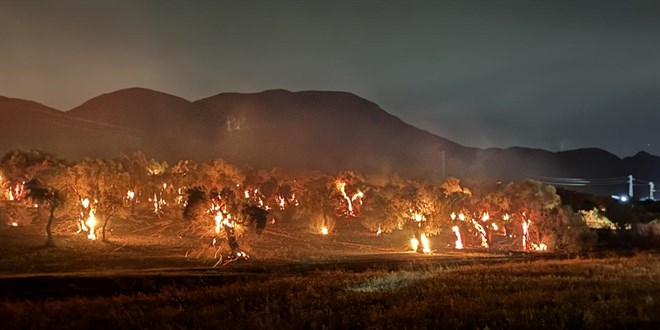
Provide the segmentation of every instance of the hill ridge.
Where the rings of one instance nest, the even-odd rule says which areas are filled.
[[[0,133],[0,153],[19,147],[38,147],[68,157],[78,158],[89,154],[114,157],[113,153],[140,150],[157,158],[173,161],[180,159],[206,160],[219,157],[231,162],[257,167],[280,167],[294,169],[314,169],[326,171],[358,170],[370,175],[386,175],[396,172],[404,176],[436,180],[448,175],[463,177],[480,177],[501,180],[540,176],[585,177],[634,174],[647,180],[660,181],[660,157],[644,152],[623,159],[603,149],[587,148],[558,152],[522,147],[496,148],[476,148],[468,147],[416,127],[389,113],[373,102],[349,92],[308,90],[298,91],[274,89],[253,93],[221,93],[193,101],[146,88],[132,87],[97,96],[64,113],[33,101],[0,97],[0,114],[11,132]],[[31,132],[38,132],[47,139],[61,141],[57,143],[46,143],[29,136]],[[100,138],[88,132],[94,126]],[[68,134],[73,137],[65,139],[57,138]]]

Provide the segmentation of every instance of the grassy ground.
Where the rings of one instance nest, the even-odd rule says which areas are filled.
[[[0,303],[0,316],[6,328],[260,328],[488,328],[594,329],[655,328],[660,324],[660,256],[651,252],[628,257],[611,257],[596,259],[543,260],[518,260],[484,264],[462,264],[446,265],[442,263],[402,264],[396,269],[380,269],[376,266],[358,272],[352,269],[260,272],[218,276],[209,275],[165,281],[160,277],[143,278],[137,288],[122,288],[127,282],[113,282],[116,292],[105,295],[87,295],[73,292],[53,297],[5,297]]]
[[[281,224],[270,226],[261,237],[244,236],[242,246],[253,256],[249,261],[229,263],[214,268],[216,247],[210,246],[210,239],[187,234],[185,224],[165,219],[136,219],[112,224],[111,243],[90,241],[66,228],[58,230],[56,237],[57,249],[40,248],[45,240],[42,227],[0,227],[0,317],[3,329],[52,328],[233,328],[259,329],[306,328],[448,328],[491,329],[531,328],[552,329],[619,329],[660,328],[660,254],[656,251],[638,252],[628,251],[581,258],[543,254],[520,254],[456,251],[449,248],[451,242],[436,238],[432,245],[437,251],[431,256],[403,252],[410,237],[406,232],[378,238],[367,232],[340,227],[329,236],[321,236],[312,228]]]

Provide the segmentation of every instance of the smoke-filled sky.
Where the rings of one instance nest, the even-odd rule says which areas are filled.
[[[597,146],[625,157],[644,150],[660,156],[660,1],[233,1],[28,1],[0,0],[0,95],[34,100],[65,111],[99,94],[137,85],[194,100],[224,92],[254,92],[270,89],[348,91],[375,102],[385,110],[418,127],[468,146],[491,147],[527,146],[555,151]]]

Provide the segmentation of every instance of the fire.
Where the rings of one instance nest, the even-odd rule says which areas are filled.
[[[322,235],[328,235],[329,232],[327,226],[323,226],[320,231]]]
[[[179,204],[186,203],[184,202],[183,191],[186,189],[178,188],[177,191],[176,203]]]
[[[223,215],[221,212],[217,212],[216,216],[214,217],[215,223],[215,233],[218,234],[220,233],[221,228],[223,219]],[[215,242],[215,237],[214,240]]]
[[[522,242],[523,250],[527,250],[531,248],[531,250],[538,251],[545,251],[549,250],[547,245],[543,243],[537,244],[529,240],[529,228],[532,223],[532,221],[528,219],[524,220],[523,219],[522,226],[523,231]],[[524,217],[524,212],[523,215]]]
[[[91,210],[87,211],[90,205],[90,201],[88,198],[84,198],[82,199],[81,200],[81,204],[84,210],[83,209],[80,213],[80,217],[78,221],[78,225],[79,227],[77,232],[75,233],[79,233],[83,231],[89,232],[89,228],[87,227],[85,218],[87,213],[87,220],[89,220],[89,215],[91,212]]]
[[[419,213],[415,212],[416,213],[413,213],[412,218],[419,226],[421,222],[426,220],[425,216]]]
[[[280,210],[284,210],[285,208],[286,203],[286,199],[284,197],[280,196],[279,196],[275,199],[277,199],[278,205],[280,209]]]
[[[93,211],[90,211],[89,216],[85,223],[88,229],[88,234],[87,238],[93,240],[97,238],[95,234],[96,221],[95,216]]]
[[[127,193],[127,197],[129,200],[133,200],[135,196],[135,192],[131,190],[128,190]]]
[[[356,206],[362,205],[362,198],[364,197],[364,193],[359,190],[351,197],[348,196],[345,190],[346,186],[346,182],[342,181],[336,181],[336,187],[346,201],[347,203],[347,215],[355,217],[359,212],[359,207]]]
[[[415,237],[411,238],[411,242],[410,240],[411,246],[413,251],[418,251],[419,246],[421,243],[423,253],[428,254],[432,253],[431,252],[430,245],[429,241],[427,237],[423,232],[420,236],[420,240],[419,240]]]
[[[532,249],[538,251],[547,251],[548,249],[547,245],[543,243],[538,244],[531,243]]]
[[[486,232],[483,226],[473,219],[472,222],[475,228],[479,233],[481,237],[482,243],[482,247],[486,248],[490,247],[489,246],[487,239]]]
[[[376,231],[376,236],[378,236],[382,235],[382,231],[380,226],[379,225],[377,232]]]
[[[222,221],[223,226],[228,226],[226,227],[232,228],[235,226],[235,222],[232,220],[231,219],[231,214],[227,214],[225,218]]]
[[[154,212],[157,213],[158,213],[160,209],[159,206],[159,202],[156,194],[154,191],[154,196],[153,200],[154,206]]]
[[[341,181],[337,181],[336,184],[337,189],[338,189],[347,203],[348,214],[350,215],[354,215],[353,212],[353,207],[351,198],[349,198],[345,191],[346,183],[347,182]]]
[[[421,240],[423,251],[423,253],[428,254],[432,253],[431,252],[430,245],[429,241],[427,237],[423,232],[421,235]]]
[[[523,234],[522,239],[522,244],[523,250],[527,250],[527,244],[528,230],[529,224],[527,220],[524,220],[522,223]]]
[[[413,237],[410,242],[411,242],[411,246],[413,251],[417,251],[419,244],[419,240],[415,237]]]
[[[463,246],[460,231],[458,227],[459,226],[454,226],[453,225],[452,230],[455,234],[457,239],[455,242],[455,248],[458,249],[463,249]]]
[[[358,204],[361,205],[362,205],[362,198],[364,197],[364,193],[359,190],[358,189],[357,193],[356,193],[352,196],[351,201],[354,202],[357,200]]]
[[[9,193],[8,196],[10,201],[19,200],[25,194],[24,185],[25,182],[21,183],[17,183],[14,187],[9,189]]]
[[[488,212],[484,212],[482,216],[481,220],[484,222],[488,221],[490,218],[490,216]]]

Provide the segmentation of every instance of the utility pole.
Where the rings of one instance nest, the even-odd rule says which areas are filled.
[[[629,190],[628,194],[631,199],[632,199],[633,195],[633,182],[634,180],[632,175],[629,175],[628,178]]]
[[[655,190],[654,187],[654,183],[652,181],[650,182],[649,183],[650,188],[649,193],[649,198],[651,201],[655,201],[654,194]]]

